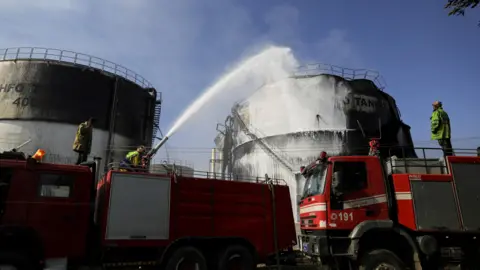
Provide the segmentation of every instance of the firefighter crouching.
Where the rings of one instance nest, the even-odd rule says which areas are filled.
[[[145,151],[145,147],[144,146],[140,146],[134,151],[132,151],[128,153],[125,157],[120,163],[120,171],[137,171],[143,169],[142,162],[142,156]]]

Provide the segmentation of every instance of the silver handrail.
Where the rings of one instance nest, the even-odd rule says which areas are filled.
[[[96,69],[122,77],[144,88],[152,88],[153,86],[150,82],[140,75],[131,70],[107,60],[102,59],[97,57],[71,51],[58,49],[35,47],[18,47],[16,48],[10,48],[0,49],[0,61],[32,60],[54,61],[89,67]]]
[[[225,180],[266,184],[271,181],[275,185],[288,185],[286,181],[283,179],[271,177],[258,177],[250,175],[231,174],[227,174],[222,178],[220,173],[206,171],[194,170],[193,168],[181,167],[177,167],[175,168],[173,164],[164,164],[163,168],[161,167],[157,167],[151,166],[157,164],[151,164],[149,168],[145,169],[139,168],[135,168],[135,171],[140,172],[146,173],[161,174],[172,173],[174,168],[177,176],[191,177],[201,179],[221,180]],[[120,162],[112,162],[107,165],[109,170],[117,170],[121,169]]]
[[[373,81],[380,90],[384,90],[386,86],[386,82],[379,72],[377,71],[365,69],[356,69],[346,68],[338,66],[322,63],[315,63],[313,64],[308,64],[299,66],[293,73],[293,77],[311,77],[323,74],[336,75],[349,80],[358,79],[367,79]]]

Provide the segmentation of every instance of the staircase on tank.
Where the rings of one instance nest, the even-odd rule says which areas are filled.
[[[268,145],[266,142],[264,142],[263,138],[259,138],[252,130],[256,130],[253,126],[249,125],[250,126],[247,126],[237,111],[237,110],[233,109],[232,112],[234,116],[238,119],[240,126],[240,127],[244,133],[248,136],[255,142],[259,144],[262,149],[266,151],[266,153],[279,162],[286,168],[292,172],[294,172],[293,166],[288,163],[287,160],[290,159],[279,150],[277,149],[274,150],[273,146]]]

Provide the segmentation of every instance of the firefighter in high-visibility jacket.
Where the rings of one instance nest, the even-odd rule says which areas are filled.
[[[82,123],[78,126],[76,134],[73,145],[73,151],[77,153],[78,157],[76,163],[78,165],[83,162],[87,161],[88,156],[91,151],[92,141],[92,137],[93,125],[95,121],[95,118],[91,117],[88,120]]]
[[[132,151],[128,153],[125,157],[120,163],[120,170],[123,171],[136,171],[140,169],[142,169],[142,156],[145,151],[145,147],[144,146],[140,146],[134,151]]]
[[[431,124],[431,140],[437,140],[442,149],[445,156],[450,156],[454,155],[452,148],[451,139],[451,125],[450,120],[448,114],[444,110],[441,101],[436,101],[432,104],[433,110],[432,114],[430,118]]]

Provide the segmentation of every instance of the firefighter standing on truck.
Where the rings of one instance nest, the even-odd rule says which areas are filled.
[[[73,145],[73,151],[79,154],[77,159],[76,166],[83,162],[87,161],[88,156],[91,150],[92,140],[93,124],[95,120],[92,116],[88,120],[82,123],[78,126],[75,138]]]
[[[450,120],[448,115],[443,109],[442,103],[440,101],[436,101],[432,103],[433,109],[432,115],[430,119],[431,123],[431,140],[437,140],[442,149],[445,156],[452,156],[453,154],[452,146],[451,141],[451,129]]]
[[[120,163],[120,170],[125,171],[135,171],[139,169],[142,169],[142,156],[145,151],[145,147],[144,146],[140,146],[134,151],[132,151],[128,153],[125,157]]]

